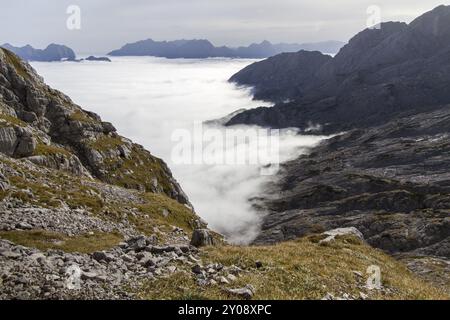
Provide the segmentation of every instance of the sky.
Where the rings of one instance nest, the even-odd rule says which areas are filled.
[[[0,0],[0,43],[8,42],[14,45],[30,44],[40,49],[51,43],[66,44],[79,53],[106,53],[127,43],[150,38],[157,40],[194,39],[208,39],[216,45],[238,46],[262,41],[299,43],[332,40],[348,41],[352,36],[366,27],[368,18],[367,9],[376,4],[381,10],[381,21],[402,21],[409,22],[421,14],[441,4],[450,4],[450,1],[418,0],[339,0],[157,0],[4,0]],[[72,17],[66,11],[71,4],[80,7],[80,29],[67,29],[67,20]]]

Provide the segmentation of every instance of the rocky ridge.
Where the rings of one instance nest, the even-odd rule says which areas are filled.
[[[163,161],[154,157],[142,147],[118,135],[113,125],[102,121],[98,115],[83,110],[63,94],[48,87],[29,65],[7,50],[1,49],[0,54],[0,122],[0,152],[15,158],[26,158],[36,164],[64,170],[80,176],[93,177],[112,184],[119,183],[125,187],[165,194],[187,205],[187,198]]]
[[[310,123],[322,125],[322,133],[336,133],[341,131],[380,125],[395,117],[433,110],[450,102],[450,96],[447,89],[450,82],[449,74],[450,64],[448,60],[450,37],[448,32],[450,24],[450,6],[439,6],[408,24],[393,22],[382,23],[380,29],[366,29],[355,36],[339,52],[334,58],[326,60],[326,56],[321,56],[325,63],[315,63],[321,55],[309,56],[304,51],[293,55],[275,57],[271,60],[263,61],[252,65],[233,76],[231,80],[239,84],[254,86],[258,98],[269,99],[278,103],[274,108],[260,108],[240,113],[229,121],[229,125],[240,124],[255,124],[277,128],[296,127],[306,129]],[[274,71],[269,61],[276,61],[283,70]],[[285,74],[295,74],[296,70],[300,74],[292,78],[292,82],[286,81]],[[309,71],[309,64],[316,66],[314,73]]]

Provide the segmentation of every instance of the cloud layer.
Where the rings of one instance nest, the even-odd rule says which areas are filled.
[[[50,85],[65,92],[78,104],[101,115],[104,120],[114,123],[120,133],[143,145],[156,155],[167,161],[173,172],[190,198],[197,211],[214,229],[227,235],[233,242],[248,242],[256,236],[261,218],[251,206],[247,199],[260,195],[260,191],[264,184],[271,181],[273,176],[261,176],[261,166],[268,161],[252,165],[230,164],[232,165],[180,164],[173,163],[172,151],[176,143],[172,138],[173,131],[182,129],[193,130],[194,123],[220,118],[239,109],[260,106],[261,102],[252,101],[248,91],[237,89],[226,81],[231,75],[253,61],[247,60],[170,60],[154,58],[113,58],[113,63],[90,62],[74,63],[32,63]],[[295,136],[294,132],[284,131],[280,137],[280,160],[286,160],[303,152],[320,141],[320,137]],[[202,135],[191,134],[195,142],[202,141]],[[234,152],[233,148],[224,149],[225,153]]]

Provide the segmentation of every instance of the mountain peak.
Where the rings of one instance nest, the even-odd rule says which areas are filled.
[[[421,32],[424,36],[430,36],[440,38],[444,38],[441,40],[450,40],[450,6],[441,5],[419,17],[410,23],[410,27],[417,32]]]

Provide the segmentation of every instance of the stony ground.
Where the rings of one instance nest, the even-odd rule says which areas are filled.
[[[400,254],[421,259],[434,258],[449,262],[450,256],[450,188],[448,168],[450,161],[450,147],[448,139],[448,122],[450,118],[450,107],[444,106],[439,110],[405,117],[371,129],[355,130],[338,136],[327,141],[307,155],[286,164],[278,182],[268,186],[267,192],[254,202],[255,206],[268,213],[266,217],[260,234],[255,243],[261,244],[289,240],[307,234],[340,227],[355,227],[362,232],[368,243],[391,254]],[[433,274],[433,269],[418,270],[423,263],[417,263],[413,269],[423,275],[427,270]],[[436,273],[436,281],[441,284],[443,276],[449,279],[449,273]]]

